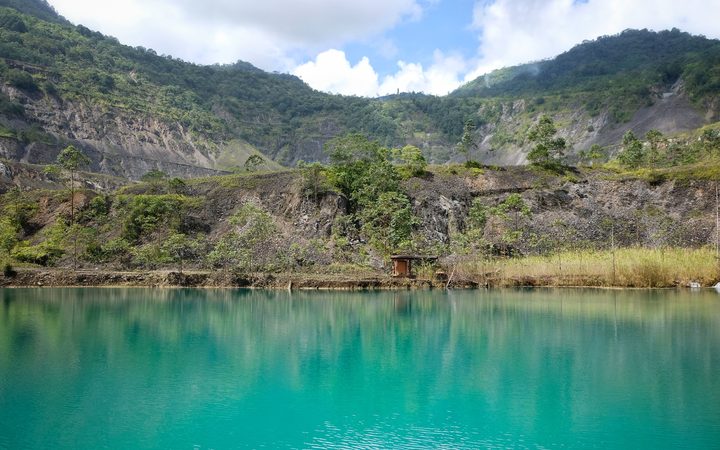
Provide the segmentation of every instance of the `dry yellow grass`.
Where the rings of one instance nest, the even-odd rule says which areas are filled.
[[[485,260],[479,259],[466,261],[458,266],[458,276],[494,285],[515,285],[520,284],[562,286],[660,287],[687,286],[691,282],[698,282],[704,286],[712,285],[720,279],[720,266],[714,250],[709,248],[694,249],[676,248],[649,249],[645,248],[624,248],[613,251],[578,251],[558,253],[550,256],[537,256],[518,258]]]

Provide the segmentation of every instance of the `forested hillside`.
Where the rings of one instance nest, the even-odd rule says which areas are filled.
[[[552,60],[505,69],[477,79],[447,97],[407,94],[375,99],[330,95],[313,90],[295,76],[265,72],[241,61],[232,65],[201,66],[156,53],[151,49],[127,47],[113,38],[60,18],[43,0],[0,0],[0,154],[8,159],[47,164],[70,142],[92,157],[92,169],[133,178],[155,168],[174,175],[199,175],[240,166],[252,155],[265,154],[266,166],[293,165],[299,160],[325,160],[323,146],[328,139],[351,132],[362,133],[388,147],[416,144],[432,163],[459,159],[455,148],[467,120],[474,124],[477,147],[471,156],[487,163],[522,163],[527,150],[526,131],[541,113],[554,116],[573,154],[597,143],[612,150],[629,128],[641,135],[652,128],[667,133],[691,130],[717,119],[720,84],[720,42],[674,30],[662,32],[630,31],[584,43]]]

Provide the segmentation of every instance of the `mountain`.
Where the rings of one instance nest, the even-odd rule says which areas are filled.
[[[691,130],[718,119],[720,91],[720,42],[674,30],[659,33],[634,30],[584,43],[551,60],[503,69],[481,77],[445,97],[406,93],[377,99],[332,95],[313,90],[295,76],[264,72],[248,63],[206,66],[190,63],[140,47],[130,47],[79,24],[75,26],[61,17],[43,0],[0,0],[0,157],[31,163],[48,163],[70,142],[81,148],[92,158],[94,170],[135,179],[153,168],[175,175],[196,176],[240,166],[251,154],[264,154],[267,168],[294,164],[299,160],[323,160],[323,144],[332,137],[351,132],[363,133],[387,146],[417,145],[433,163],[457,159],[455,148],[467,119],[476,122],[479,147],[474,157],[491,164],[523,163],[527,146],[523,135],[540,114],[551,114],[576,152],[594,145],[615,146],[628,128],[642,133],[654,127],[665,133]]]

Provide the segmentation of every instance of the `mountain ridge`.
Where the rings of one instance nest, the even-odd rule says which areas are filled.
[[[185,176],[202,175],[239,166],[253,154],[264,154],[267,168],[294,164],[299,160],[324,160],[323,146],[327,139],[350,132],[361,132],[389,147],[417,145],[432,163],[459,159],[455,147],[467,119],[476,122],[478,149],[473,157],[487,163],[522,164],[527,147],[523,134],[540,114],[552,115],[577,152],[593,144],[612,145],[624,131],[658,128],[667,133],[685,131],[717,120],[720,85],[720,41],[693,36],[675,29],[658,33],[636,29],[581,44],[551,60],[506,68],[479,78],[444,97],[409,93],[375,99],[333,95],[314,90],[294,75],[267,73],[243,61],[230,65],[203,66],[160,55],[143,47],[130,47],[83,26],[70,24],[43,1],[0,0],[0,69],[0,154],[6,158],[35,163],[50,163],[63,145],[74,142],[92,157],[94,170],[133,178],[153,169]],[[657,54],[644,54],[654,48]]]

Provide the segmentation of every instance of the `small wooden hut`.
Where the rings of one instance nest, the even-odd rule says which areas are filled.
[[[393,268],[392,277],[405,277],[412,278],[414,275],[412,270],[413,262],[433,262],[437,260],[436,256],[405,255],[404,255],[392,255],[391,257]]]

